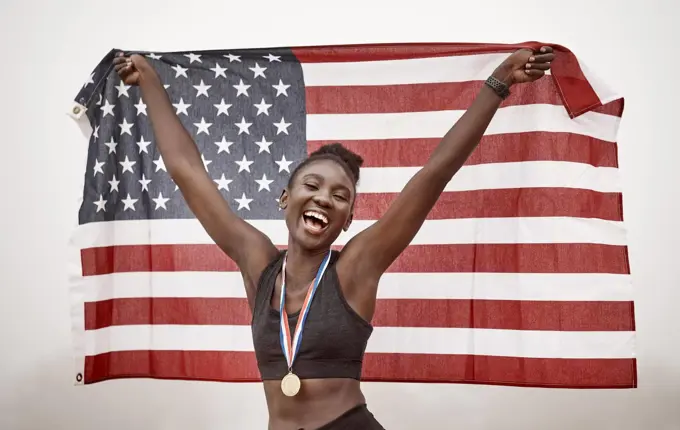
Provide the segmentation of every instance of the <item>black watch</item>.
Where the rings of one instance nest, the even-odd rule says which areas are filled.
[[[504,100],[510,95],[509,86],[503,82],[493,76],[489,76],[485,82],[486,85],[493,89],[496,94]]]

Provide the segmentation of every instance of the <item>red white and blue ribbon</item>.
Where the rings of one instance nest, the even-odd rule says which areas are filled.
[[[287,254],[284,260],[282,270],[282,280],[280,302],[280,341],[282,349],[287,361],[289,371],[291,370],[294,360],[298,353],[302,338],[303,327],[314,296],[323,275],[330,261],[331,252],[329,251],[320,266],[314,279],[309,288],[301,309],[296,326],[294,335],[291,340],[290,328],[288,322],[288,316],[285,307],[285,278]]]

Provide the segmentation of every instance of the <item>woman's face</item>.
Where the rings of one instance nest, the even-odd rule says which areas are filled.
[[[312,250],[328,249],[337,238],[343,229],[349,227],[355,195],[354,183],[343,167],[333,160],[322,159],[310,163],[297,172],[293,182],[283,193],[280,201],[285,210],[286,223],[293,240],[305,249]]]

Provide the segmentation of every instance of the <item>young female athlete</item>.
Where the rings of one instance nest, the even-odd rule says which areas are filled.
[[[516,51],[497,67],[467,111],[446,134],[425,165],[407,184],[399,196],[380,220],[351,239],[340,252],[331,251],[331,244],[350,226],[362,159],[339,144],[328,145],[313,153],[294,170],[280,200],[289,234],[287,251],[279,251],[265,235],[237,216],[230,208],[207,173],[196,145],[179,120],[156,72],[143,56],[118,54],[114,59],[115,69],[125,84],[139,86],[149,114],[158,147],[169,173],[181,191],[188,205],[214,241],[240,267],[252,316],[252,334],[259,369],[263,380],[271,430],[306,429],[383,429],[368,410],[360,386],[363,354],[370,335],[379,278],[413,239],[445,187],[475,148],[512,85],[535,81],[544,75],[554,57],[553,50],[546,46],[535,52],[525,49]]]

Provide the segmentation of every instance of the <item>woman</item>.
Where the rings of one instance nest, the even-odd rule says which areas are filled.
[[[535,52],[525,49],[514,52],[495,70],[470,107],[444,137],[426,164],[407,184],[399,196],[380,220],[350,240],[340,252],[329,250],[340,233],[350,227],[362,159],[339,144],[328,145],[313,153],[294,170],[280,200],[289,234],[287,251],[280,252],[266,236],[233,213],[207,173],[196,145],[179,120],[156,72],[141,55],[126,57],[121,53],[114,59],[115,69],[125,84],[139,86],[148,111],[157,144],[169,173],[181,191],[191,209],[216,244],[238,265],[243,277],[248,301],[252,314],[252,333],[258,365],[262,376],[269,413],[269,428],[273,430],[302,429],[383,429],[368,410],[360,386],[362,359],[371,331],[379,278],[412,240],[445,187],[479,142],[500,104],[512,85],[535,81],[544,75],[554,57],[552,49],[546,46]]]

